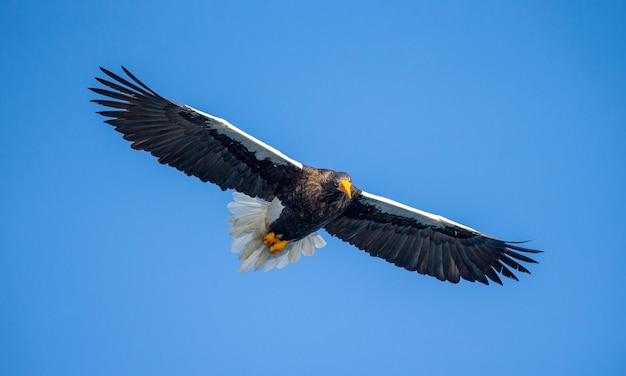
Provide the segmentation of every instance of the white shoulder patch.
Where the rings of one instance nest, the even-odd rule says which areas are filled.
[[[479,232],[471,228],[450,220],[442,216],[430,213],[408,206],[387,198],[362,191],[362,196],[366,198],[367,203],[374,206],[382,212],[394,215],[405,217],[412,218],[421,223],[435,227],[454,226],[459,227],[468,231],[479,233]]]
[[[184,106],[189,109],[198,113],[212,121],[219,132],[229,137],[242,143],[252,151],[259,160],[268,159],[277,164],[291,164],[301,169],[304,166],[299,162],[290,158],[278,150],[248,134],[231,124],[226,120],[206,113],[187,105]]]

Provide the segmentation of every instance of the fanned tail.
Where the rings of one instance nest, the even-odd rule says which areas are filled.
[[[226,206],[233,214],[228,220],[232,227],[229,233],[234,238],[231,247],[231,252],[239,254],[239,259],[242,263],[239,271],[247,271],[251,269],[268,271],[274,268],[280,269],[291,263],[298,261],[301,255],[310,256],[314,254],[316,248],[323,248],[326,244],[325,240],[316,232],[298,241],[290,241],[282,251],[276,254],[271,254],[268,249],[263,243],[263,238],[272,222],[277,219],[284,207],[276,197],[270,202],[250,197],[241,193],[233,192],[233,201]]]

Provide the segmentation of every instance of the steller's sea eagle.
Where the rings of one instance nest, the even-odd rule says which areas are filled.
[[[242,131],[225,120],[164,98],[145,85],[126,69],[121,67],[131,81],[101,67],[108,79],[95,78],[109,89],[89,88],[94,92],[108,98],[92,100],[111,109],[99,112],[135,149],[148,151],[163,164],[167,164],[189,175],[218,185],[222,190],[234,189],[233,200],[228,206],[233,215],[228,219],[232,226],[230,234],[234,238],[231,249],[242,262],[240,270],[281,268],[298,260],[301,254],[309,255],[326,244],[317,231],[322,229],[368,253],[411,271],[433,276],[440,280],[457,283],[462,279],[488,284],[489,279],[502,285],[499,274],[517,280],[510,268],[525,273],[530,273],[520,262],[537,263],[522,253],[537,253],[541,251],[522,247],[519,242],[502,241],[455,222],[364,191],[353,185],[349,174],[304,165]]]

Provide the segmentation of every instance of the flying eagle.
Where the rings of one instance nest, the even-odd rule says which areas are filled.
[[[164,98],[144,84],[126,69],[121,67],[131,81],[101,67],[109,79],[95,78],[109,89],[89,88],[94,92],[109,98],[92,100],[111,109],[97,112],[110,119],[105,120],[130,141],[133,149],[149,151],[161,164],[167,164],[189,175],[217,185],[223,190],[234,189],[233,200],[228,206],[233,215],[228,219],[232,226],[230,234],[234,238],[231,249],[242,260],[241,270],[281,268],[298,260],[301,254],[309,255],[326,244],[317,231],[322,229],[368,253],[408,270],[456,283],[462,279],[490,284],[488,279],[502,285],[499,274],[517,280],[510,268],[525,273],[530,273],[520,262],[537,263],[521,253],[537,253],[541,251],[521,247],[519,242],[502,241],[455,222],[364,191],[353,185],[349,174],[304,165],[237,128],[225,120]]]

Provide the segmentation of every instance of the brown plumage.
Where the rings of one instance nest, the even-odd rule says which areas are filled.
[[[530,273],[520,262],[537,263],[521,253],[537,253],[541,251],[522,247],[518,243],[499,240],[444,218],[363,191],[352,185],[349,174],[303,165],[242,131],[224,120],[163,98],[123,68],[132,82],[102,68],[109,79],[96,78],[110,89],[90,88],[95,92],[110,99],[97,99],[93,101],[112,110],[98,112],[109,118],[106,122],[114,126],[135,149],[148,151],[162,162],[204,181],[216,184],[223,190],[230,189],[277,204],[280,211],[277,218],[271,217],[271,209],[268,205],[261,217],[249,223],[246,212],[233,221],[233,232],[242,239],[241,259],[250,266],[254,260],[256,268],[288,251],[323,228],[331,234],[369,253],[408,270],[456,283],[462,278],[487,284],[489,280],[502,284],[498,274],[517,280],[510,268],[525,273]],[[275,261],[281,268],[286,263]],[[301,251],[308,255],[306,246]]]

